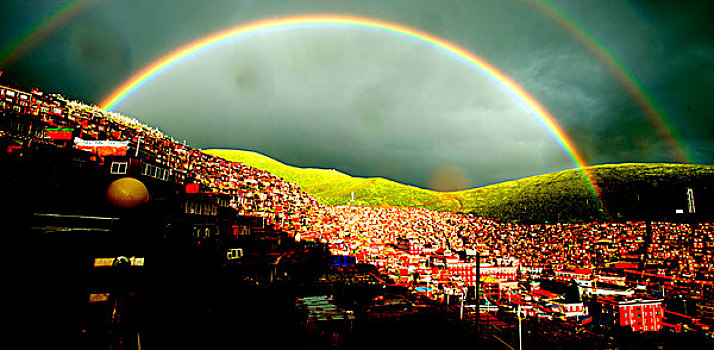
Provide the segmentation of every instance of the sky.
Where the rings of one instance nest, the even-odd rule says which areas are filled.
[[[619,1],[339,0],[266,1],[242,0],[189,1],[185,0],[138,0],[7,1],[0,2],[0,84],[9,82],[97,105],[136,73],[177,48],[222,30],[260,20],[315,14],[354,16],[399,24],[453,43],[491,64],[529,93],[550,113],[588,165],[631,162],[671,162],[714,164],[714,1]],[[294,166],[336,169],[354,176],[383,177],[403,183],[444,191],[466,189],[577,166],[532,109],[493,77],[442,50],[409,37],[372,29],[342,26],[307,26],[296,28],[276,28],[227,41],[184,60],[152,79],[114,108],[195,147],[253,150]]]

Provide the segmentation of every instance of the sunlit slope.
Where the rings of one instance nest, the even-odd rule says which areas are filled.
[[[320,169],[304,169],[286,165],[266,156],[254,152],[237,150],[212,149],[203,151],[233,161],[240,162],[253,167],[267,171],[299,186],[308,193],[316,197],[321,203],[331,205],[342,205],[346,204],[369,205],[415,206],[446,210],[458,210],[459,206],[457,201],[449,199],[451,195],[405,185],[381,178],[366,178],[352,177],[336,170]],[[355,202],[350,202],[352,197],[353,192]]]
[[[349,203],[353,191],[356,205],[383,205],[420,207],[435,210],[444,210],[473,213],[480,216],[525,222],[586,221],[608,219],[622,220],[631,219],[676,219],[685,217],[676,213],[677,208],[688,212],[687,187],[694,190],[697,216],[710,217],[714,209],[714,166],[708,165],[636,163],[594,166],[589,168],[601,189],[600,195],[604,208],[584,181],[580,171],[568,170],[510,181],[464,191],[445,193],[416,188],[380,178],[356,178],[334,170],[314,169],[302,169],[286,165],[254,152],[231,150],[209,150],[205,152],[265,170],[296,184],[325,204],[336,205]]]

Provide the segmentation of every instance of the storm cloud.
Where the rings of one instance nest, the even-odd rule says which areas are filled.
[[[544,13],[537,1],[292,1],[270,2],[238,1],[105,1],[90,5],[36,44],[4,71],[3,79],[96,104],[131,75],[174,49],[222,29],[257,20],[315,13],[353,15],[400,23],[448,40],[485,59],[516,81],[548,109],[590,163],[677,161],[671,142],[664,140],[618,75],[592,53],[592,44],[607,52],[659,111],[680,147],[697,163],[714,162],[713,90],[714,86],[714,36],[712,32],[712,5],[708,2],[653,2],[603,3],[599,1],[549,2],[591,39],[589,44]],[[435,48],[402,36],[371,30],[340,27],[307,27],[269,31],[224,43],[187,60],[156,77],[116,108],[198,148],[248,148],[292,165],[336,169],[357,176],[380,176],[417,186],[448,190],[472,187],[573,167],[573,163],[530,109],[494,79]],[[20,36],[64,6],[64,2],[7,1],[0,5],[0,43],[7,53]]]

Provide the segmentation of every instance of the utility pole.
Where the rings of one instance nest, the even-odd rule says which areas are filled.
[[[518,321],[519,329],[518,327],[519,341],[519,350],[522,350],[522,333],[521,310],[521,306],[519,303],[518,308]]]
[[[464,301],[466,295],[467,294],[462,291],[461,301],[460,312],[460,320],[463,320]]]
[[[638,266],[639,270],[644,271],[646,267],[647,263],[647,254],[649,246],[652,241],[652,222],[649,218],[646,221],[646,228],[644,240],[643,244],[638,251],[639,255],[639,262]]]
[[[476,280],[475,291],[476,307],[475,330],[478,339],[480,328],[479,330],[480,324],[480,263],[481,261],[480,252],[477,252],[476,257]]]

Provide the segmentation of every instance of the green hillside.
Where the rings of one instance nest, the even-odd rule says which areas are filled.
[[[682,214],[675,214],[677,209],[688,211],[687,188],[694,188],[697,217],[707,219],[714,216],[714,166],[708,165],[637,163],[593,166],[588,169],[596,180],[600,195],[596,197],[579,170],[568,170],[510,181],[464,191],[447,193],[427,190],[401,184],[381,178],[356,178],[334,170],[316,169],[303,169],[289,166],[254,152],[233,150],[208,150],[204,152],[265,170],[299,186],[325,204],[334,205],[349,204],[353,191],[356,205],[381,205],[421,207],[431,209],[473,213],[480,216],[523,222],[563,222],[601,220],[606,219],[619,220],[648,218],[674,220],[684,218]]]
[[[236,150],[211,149],[204,152],[238,162],[267,171],[299,186],[308,193],[316,197],[321,203],[329,205],[349,205],[353,191],[355,200],[352,204],[359,205],[379,205],[386,204],[394,206],[419,206],[430,201],[441,200],[449,195],[405,185],[382,178],[366,178],[352,177],[336,170],[320,169],[303,169],[287,165],[255,152]],[[454,205],[451,209],[456,210],[458,206]]]
[[[462,211],[469,212],[482,216],[527,222],[563,222],[601,220],[605,219],[616,220],[685,220],[691,217],[676,213],[677,209],[688,211],[687,188],[695,190],[696,219],[709,220],[714,216],[714,165],[630,163],[628,164],[600,165],[587,168],[599,188],[597,197],[584,180],[579,170],[568,170],[511,181],[457,193],[464,204]]]

